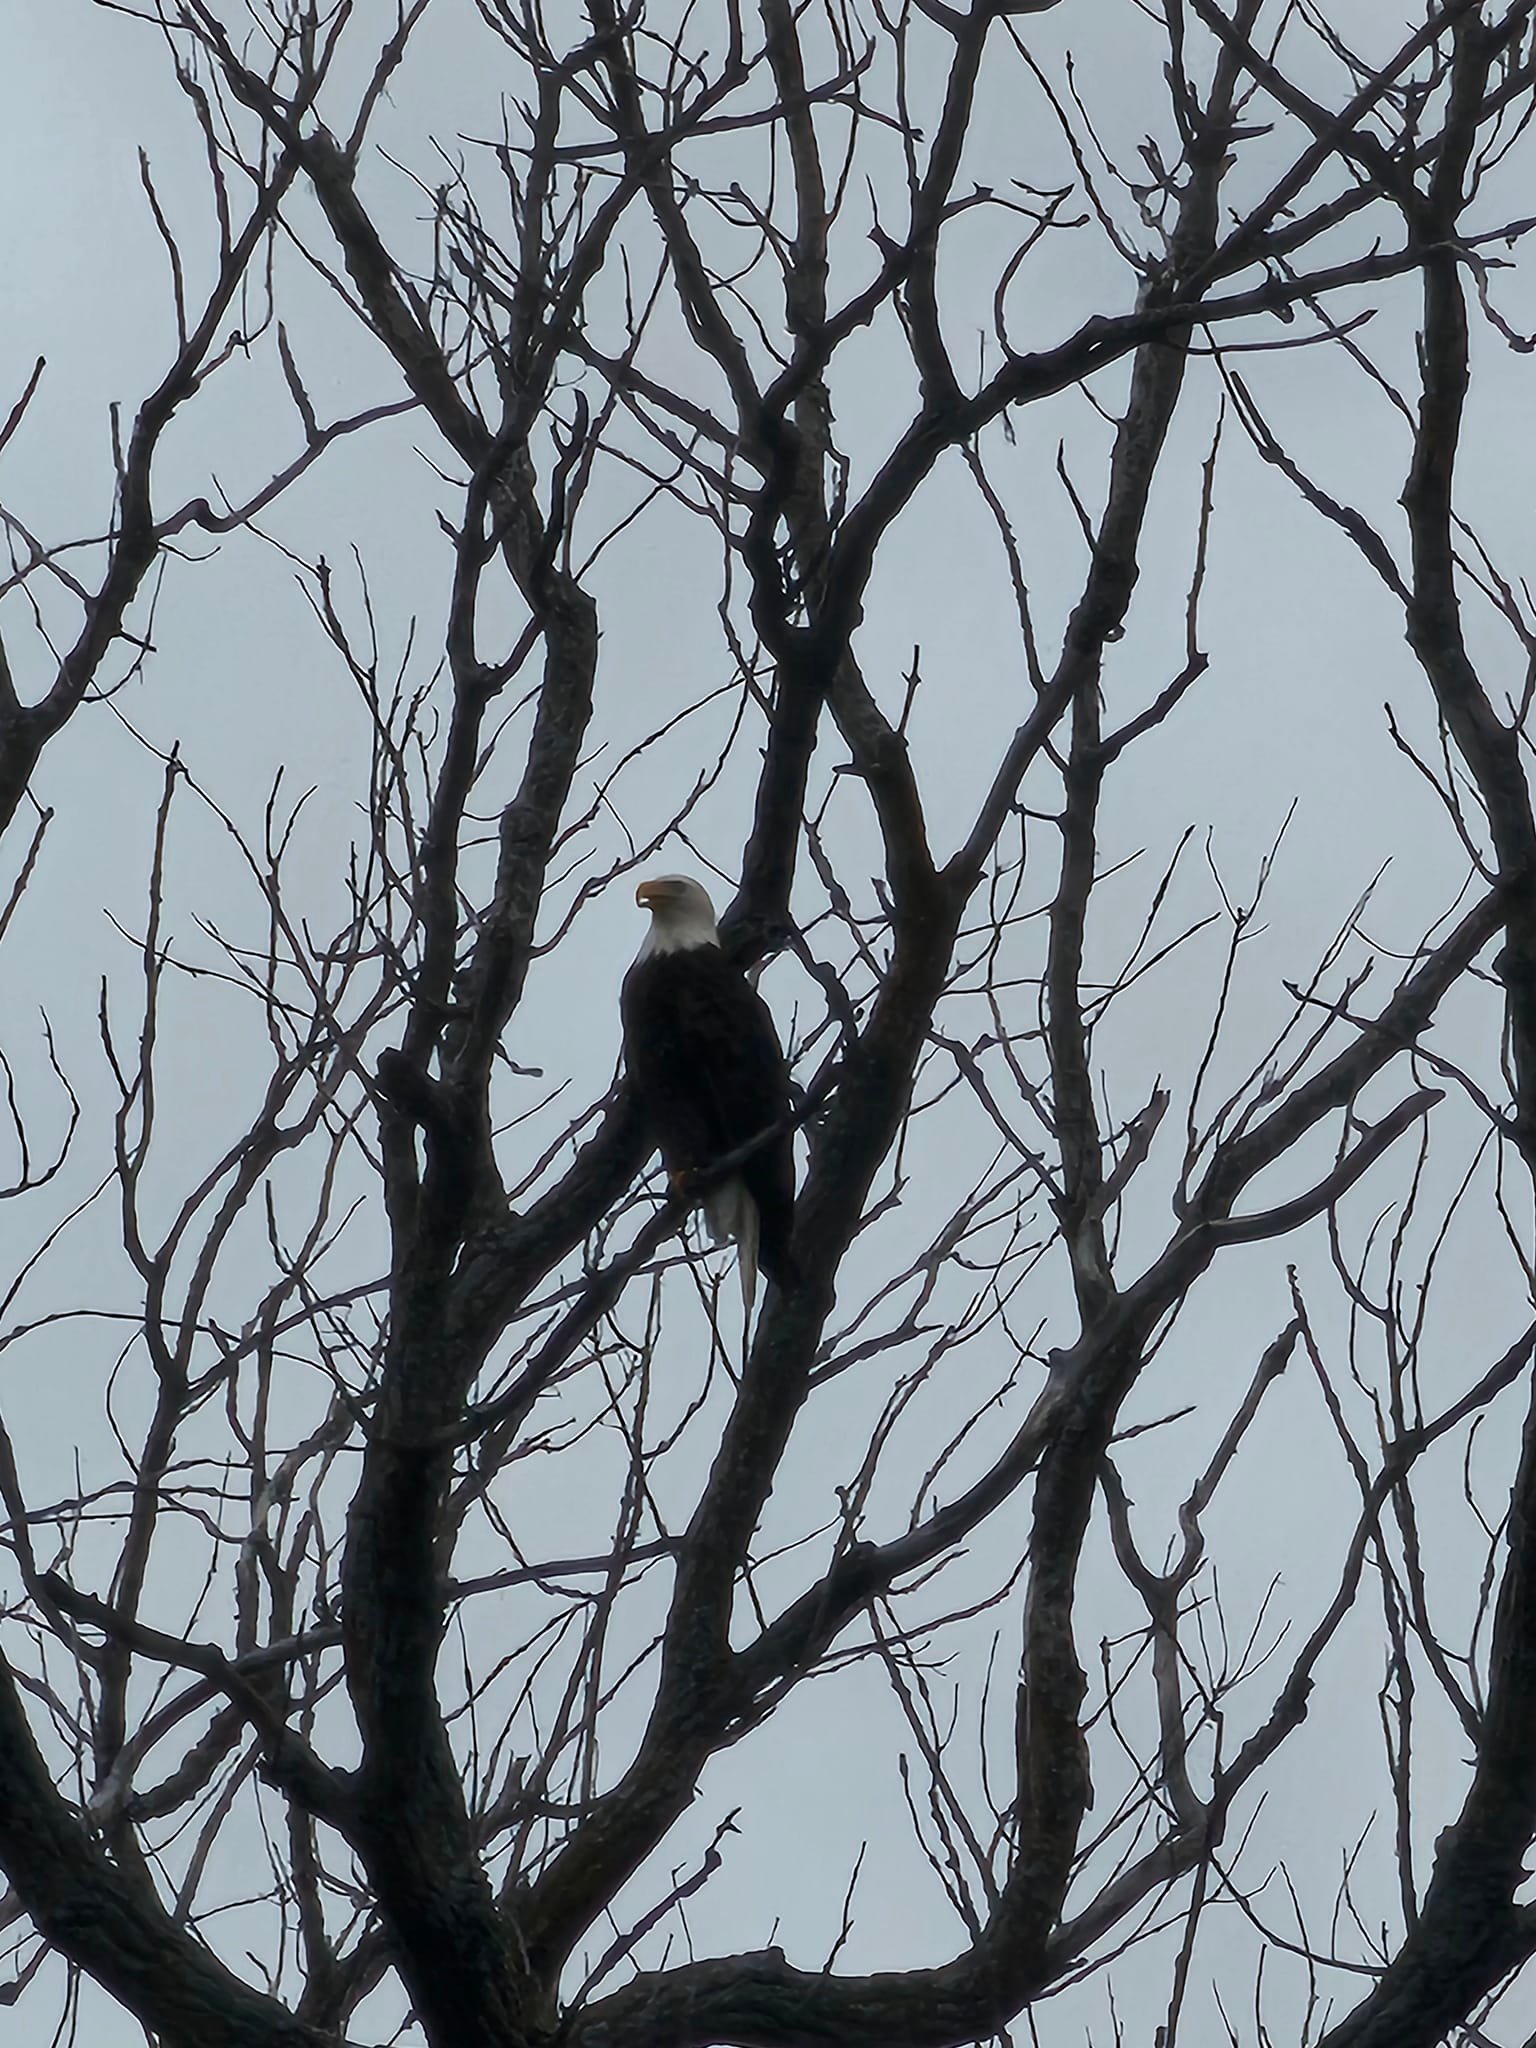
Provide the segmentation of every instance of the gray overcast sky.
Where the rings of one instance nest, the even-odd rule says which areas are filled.
[[[1387,974],[1459,896],[1468,863],[1441,807],[1387,737],[1384,705],[1432,753],[1435,728],[1393,604],[1352,549],[1256,458],[1228,415],[1201,629],[1211,668],[1187,705],[1141,746],[1107,823],[1104,864],[1147,850],[1097,901],[1092,957],[1107,968],[1135,945],[1155,881],[1187,826],[1197,828],[1171,901],[1194,918],[1218,904],[1210,869],[1241,899],[1289,815],[1260,933],[1245,950],[1215,1075],[1235,1082],[1271,1036],[1285,979],[1303,981],[1378,873],[1363,927]],[[130,1019],[162,751],[177,743],[197,784],[246,831],[257,831],[272,776],[314,791],[299,838],[306,915],[321,929],[341,916],[345,856],[366,787],[367,735],[355,693],[280,550],[246,534],[168,568],[143,669],[112,703],[84,713],[48,756],[38,793],[56,808],[42,867],[4,947],[0,1039],[26,1080],[41,1089],[40,1003],[89,1114],[109,1101],[95,1018],[104,974]],[[35,406],[0,462],[0,501],[47,544],[101,532],[111,497],[110,404],[132,411],[172,348],[168,268],[137,176],[142,144],[198,289],[212,253],[202,154],[152,27],[72,1],[1,0],[0,180],[8,194],[0,414],[47,358]],[[666,1857],[680,1867],[742,1806],[722,1872],[689,1912],[698,1953],[781,1943],[797,1962],[819,1961],[862,1839],[872,1843],[841,1968],[891,1967],[948,1956],[964,1938],[912,1843],[893,1762],[903,1731],[872,1663],[808,1688],[753,1742],[717,1761]],[[962,830],[1027,689],[1006,565],[976,486],[959,461],[943,464],[889,537],[868,596],[857,650],[882,703],[897,706],[915,647],[924,673],[910,728],[941,850]],[[300,556],[326,556],[354,623],[365,571],[385,668],[425,687],[438,667],[453,551],[437,520],[457,503],[455,466],[422,421],[407,416],[340,444],[282,503],[269,531]],[[1262,1438],[1207,1521],[1229,1628],[1266,1646],[1306,1628],[1327,1595],[1357,1503],[1300,1364],[1272,1397]],[[1196,1291],[1128,1419],[1194,1412],[1125,1451],[1124,1476],[1156,1542],[1225,1425],[1232,1399],[1289,1313],[1286,1255],[1318,1286],[1318,1326],[1340,1345],[1347,1327],[1319,1225],[1296,1247],[1236,1252]],[[622,748],[730,668],[717,621],[718,545],[666,505],[617,538],[593,574],[603,628],[599,741],[578,794],[583,806]],[[1370,1600],[1326,1663],[1310,1722],[1283,1755],[1250,1855],[1326,1899],[1382,1797]],[[606,1088],[617,1053],[616,984],[641,932],[627,887],[586,907],[570,941],[540,965],[509,1051],[571,1092],[506,1146],[508,1179],[571,1108]],[[1048,659],[1080,587],[1086,548],[1055,458],[1097,510],[1109,428],[1078,391],[1033,408],[986,448],[989,472],[1016,525]],[[1333,491],[1393,527],[1407,440],[1390,403],[1333,350],[1301,349],[1244,363],[1276,429],[1294,437]],[[208,983],[176,991],[167,1024],[159,1203],[167,1211],[249,1113],[261,1081],[259,1020]],[[0,1361],[0,1400],[39,1501],[119,1469],[101,1399],[119,1342],[69,1326]],[[1219,386],[1196,377],[1157,494],[1132,622],[1104,677],[1117,718],[1143,705],[1181,666],[1195,515]],[[376,141],[427,181],[440,174],[427,140],[494,134],[504,76],[466,0],[438,0],[377,124]],[[239,500],[298,446],[270,347],[189,403],[170,440],[159,503],[220,488]],[[1217,926],[1149,980],[1097,1047],[1123,1117],[1163,1078],[1187,1088],[1222,970]],[[1426,1352],[1434,1405],[1507,1345],[1530,1311],[1520,1275],[1478,1215],[1450,1235]],[[1465,511],[1515,574],[1528,536],[1529,359],[1480,341]],[[1132,7],[1062,6],[1032,36],[1045,62],[1070,38],[1106,144],[1129,161],[1159,93],[1155,35]],[[278,268],[283,315],[323,416],[397,398],[397,373],[289,251]],[[174,818],[168,926],[189,959],[214,957],[196,922],[259,935],[261,904],[223,827],[187,798]],[[784,1467],[767,1537],[780,1541],[829,1522],[887,1386],[838,1382]],[[838,367],[832,403],[856,490],[882,458],[909,405],[910,369],[895,337],[877,324]],[[1089,230],[1062,236],[1015,305],[1017,346],[1059,338],[1096,305],[1123,311],[1130,283]],[[501,1505],[535,1555],[598,1550],[612,1510],[546,1464],[523,1464]],[[976,177],[1064,183],[1071,160],[1008,72],[978,107]],[[34,1316],[81,1292],[122,1307],[127,1283],[106,1205],[84,1218],[23,1304]],[[694,749],[723,736],[726,709],[707,713],[621,781],[614,802],[638,838],[685,785]],[[1457,1493],[1457,1449],[1432,1542],[1438,1596],[1470,1615],[1483,1548]],[[729,876],[739,855],[756,754],[748,745],[694,822],[699,851]],[[997,251],[980,226],[943,276],[957,334],[987,324]],[[1455,1809],[1462,1768],[1460,1733],[1426,1709],[1424,1849]],[[430,248],[421,193],[375,149],[361,173],[368,197],[420,261]],[[1395,375],[1412,373],[1414,287],[1381,286],[1361,342]],[[952,1194],[981,1140],[962,1116],[923,1125],[912,1170]],[[1018,1657],[1015,1608],[978,1620],[950,1674],[974,1717],[993,1630],[1005,1679]],[[872,1509],[897,1526],[943,1420],[919,1409]],[[1138,1621],[1096,1536],[1084,1655]],[[1155,1158],[1123,1245],[1132,1269],[1167,1236],[1167,1169]],[[874,908],[870,825],[851,798],[833,816],[859,909]],[[1493,1076],[1496,1007],[1468,992],[1444,1041]],[[1390,1829],[1379,1815],[1360,1863],[1366,1920],[1392,1912]],[[848,1278],[875,1282],[924,1220],[909,1208],[857,1248]],[[45,685],[46,653],[12,598],[0,617],[24,692]],[[97,1141],[23,1230],[25,1250],[104,1168]],[[1357,1235],[1407,1187],[1411,1142],[1347,1210]],[[1455,1100],[1443,1112],[1442,1201],[1482,1134]],[[624,850],[620,828],[599,816],[554,903]],[[996,1535],[946,1579],[942,1608],[997,1586]],[[1043,1267],[1016,1319],[1025,1334],[1067,1311],[1065,1278]],[[1477,1451],[1489,1499],[1512,1462],[1518,1395]],[[1101,1987],[1065,1996],[1053,2041],[1105,2022]],[[1519,270],[1497,280],[1502,311],[1516,327],[1536,325],[1536,299]],[[786,961],[764,981],[784,1023],[814,992]],[[20,2048],[50,2041],[56,2009],[39,1996],[10,2023]],[[1224,1958],[1204,1948],[1192,2043],[1222,2039],[1206,1987]],[[1491,673],[1520,690],[1519,651],[1476,618]],[[231,1899],[262,1852],[250,1826],[222,1852]],[[137,2030],[93,2004],[80,2038],[112,2048]],[[1254,1938],[1232,1915],[1229,1986],[1241,1995]],[[685,362],[680,322],[660,317],[655,374]],[[357,1272],[383,1256],[377,1211],[355,1226]],[[667,1471],[682,1512],[706,1444]],[[142,1360],[117,1385],[123,1415],[143,1414]],[[1010,1428],[1035,1389],[1028,1375],[997,1413]],[[1166,1984],[1166,1948],[1125,1984]],[[621,509],[637,487],[616,469],[602,487]],[[310,1414],[324,1387],[294,1388],[295,1417]],[[46,597],[47,622],[67,631],[69,599]],[[594,1452],[589,1489],[623,1473]],[[1113,409],[1125,379],[1112,371],[1095,395]],[[190,1583],[166,1567],[167,1615]],[[1396,10],[1336,8],[1341,25]],[[802,1583],[793,1559],[765,1587]],[[321,249],[312,207],[293,217]],[[675,846],[659,866],[697,865]]]

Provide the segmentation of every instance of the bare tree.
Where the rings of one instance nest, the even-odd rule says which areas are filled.
[[[1472,376],[1519,370],[1536,45],[1530,0],[1446,0],[1412,23],[1295,0],[640,6],[403,0],[390,23],[346,0],[103,0],[94,32],[158,37],[207,169],[200,195],[142,168],[175,310],[168,366],[112,441],[111,501],[55,532],[6,491],[0,725],[6,957],[68,919],[69,833],[92,828],[70,776],[111,718],[157,759],[160,791],[128,976],[110,955],[94,1055],[7,1005],[0,1830],[12,2002],[73,2033],[90,1982],[164,2044],[569,2043],[571,2048],[942,2048],[1069,2014],[1106,2040],[1298,2038],[1335,2048],[1509,2040],[1536,1926],[1523,1886],[1536,1818],[1536,1237],[1536,829],[1528,770],[1536,604],[1456,483]],[[1328,896],[1302,958],[1258,939],[1294,843],[1237,887],[1203,828],[1225,772],[1197,741],[1234,685],[1205,630],[1225,532],[1295,508],[1376,583],[1420,670],[1358,778],[1399,771],[1445,839],[1442,893],[1381,914]],[[633,883],[660,862],[726,876],[725,942],[775,1002],[798,1077],[797,1278],[743,1327],[611,1063]],[[328,841],[306,807],[304,761],[255,796],[211,717],[165,726],[155,613],[195,608],[217,561],[269,578],[275,551],[308,606],[316,689],[349,691],[365,738],[339,767],[353,811]],[[883,1774],[875,1860],[909,1827],[929,1953],[879,1927],[909,1883],[803,1837],[803,1868],[760,1865],[757,1897],[836,1896],[817,1949],[709,1913],[787,1755],[851,1711]],[[346,516],[313,545],[310,483],[404,427],[442,549],[398,633]],[[44,1475],[24,1408],[67,1344],[106,1406],[66,1487]],[[1325,1548],[1315,1570],[1244,1556],[1244,1507],[1279,1457]],[[437,34],[502,126],[431,145],[409,110]],[[989,535],[987,635],[922,559],[959,507]],[[1376,1822],[1368,1842],[1302,1754],[1315,1688]],[[187,455],[244,408],[261,422],[260,474]],[[1387,451],[1356,489],[1330,422],[1347,405]],[[1041,592],[1041,570],[1050,518],[1081,550],[1077,586]],[[41,361],[0,430],[9,465],[37,429]],[[614,641],[640,576],[674,636]],[[1251,621],[1308,602],[1277,553]],[[321,405],[337,363],[366,365],[371,401]],[[206,1050],[228,1032],[236,1077],[204,1108]],[[1313,1858],[1269,1835],[1277,1807],[1302,1812]],[[893,660],[918,584],[926,644]],[[1246,1319],[1197,1331],[1225,1285]],[[1260,757],[1288,707],[1250,721]]]

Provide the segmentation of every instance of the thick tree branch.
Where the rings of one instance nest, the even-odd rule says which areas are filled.
[[[0,1861],[38,1931],[125,2005],[168,2048],[321,2048],[331,2037],[301,2023],[276,2000],[238,1981],[189,1930],[172,1919],[145,1882],[112,1863],[54,1787],[26,1720],[10,1670],[0,1663]]]

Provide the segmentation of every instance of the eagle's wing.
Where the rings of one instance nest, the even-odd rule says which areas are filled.
[[[768,1006],[742,973],[715,948],[696,948],[640,959],[626,977],[622,1000],[627,1066],[670,1171],[683,1172],[703,1168],[788,1117],[790,1103],[788,1069]],[[741,1178],[758,1208],[763,1269],[775,1278],[784,1272],[794,1192],[793,1143],[787,1129],[744,1163]]]

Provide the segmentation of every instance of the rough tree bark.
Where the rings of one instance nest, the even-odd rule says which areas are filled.
[[[206,164],[214,262],[144,158],[145,203],[171,258],[176,343],[115,454],[101,539],[39,538],[6,499],[13,568],[0,584],[0,800],[11,946],[67,870],[71,771],[129,682],[163,764],[131,1021],[115,968],[90,1079],[5,1011],[15,1239],[3,1277],[0,1867],[22,2011],[84,1974],[159,2042],[209,2048],[385,2039],[579,2048],[945,2048],[1000,2036],[1040,2001],[1124,1980],[1171,2048],[1236,1905],[1231,1973],[1299,1972],[1301,2037],[1335,2048],[1508,2038],[1506,1993],[1536,1955],[1536,1910],[1520,1896],[1536,1826],[1536,1448],[1529,1185],[1536,1168],[1536,826],[1529,767],[1536,625],[1527,589],[1464,509],[1475,369],[1519,333],[1536,56],[1532,0],[1452,0],[1400,25],[1257,0],[1096,9],[1069,0],[645,9],[592,0],[580,22],[510,0],[402,0],[388,29],[352,6],[150,0]],[[1193,818],[1174,817],[1131,949],[1114,953],[1128,797],[1221,688],[1201,610],[1242,460],[1371,569],[1422,673],[1422,707],[1380,727],[1452,821],[1456,889],[1368,959],[1359,906],[1249,1032],[1231,1014],[1280,849],[1248,898],[1190,878]],[[543,992],[645,871],[712,860],[728,876],[725,943],[780,992],[802,1092],[796,1286],[770,1294],[746,1340],[676,1198],[659,1195],[624,1079],[570,1068],[530,1087]],[[845,1969],[854,1881],[824,1959],[694,1949],[688,1913],[727,1855],[719,1784],[834,1671],[879,1673],[903,1719],[889,1774],[951,1915],[939,1960]],[[263,795],[156,722],[156,602],[194,607],[200,549],[250,550],[271,529],[311,609],[311,644],[362,707],[343,915],[328,928],[302,800]],[[1246,1846],[1329,1668],[1352,1660],[1379,1711],[1393,1878],[1363,1914],[1350,1885],[1279,1912]],[[1302,1379],[1352,1494],[1328,1579],[1287,1588],[1289,1634],[1232,1654],[1205,1528],[1261,1458],[1278,1387]],[[345,524],[319,550],[301,538],[309,479],[404,420],[446,541],[430,612],[392,666]],[[943,589],[928,591],[935,643],[896,674],[880,630],[914,522],[942,520],[962,488],[993,539],[1011,674],[969,677]],[[60,1502],[32,1475],[19,1374],[78,1318],[86,1347],[132,1337],[106,1395],[116,1442]],[[271,1059],[211,1162],[177,1111],[192,991],[239,990]],[[1257,1360],[1202,1379],[1188,1436],[1162,1387],[1174,1320],[1256,1252],[1276,1307]],[[1321,377],[1353,379],[1398,434],[1401,510],[1348,500],[1315,433],[1271,421]],[[432,37],[496,77],[502,127],[392,170]],[[1514,1272],[1503,1342],[1450,1357],[1426,1306],[1468,1217]],[[651,530],[653,571],[715,635],[708,667],[606,638],[624,548]],[[252,374],[277,455],[238,496],[184,482],[211,393]],[[241,933],[176,868],[180,822],[237,851],[258,911]],[[517,1484],[555,1457],[596,1548],[540,1561]],[[1181,491],[1188,521],[1178,668],[1142,601]],[[1181,976],[1181,1026],[1144,1102],[1130,1027],[1154,974]],[[323,424],[313,395],[337,332],[381,395]],[[1481,1595],[1438,1584],[1459,1486],[1484,1533]],[[1073,590],[1038,594],[1044,501],[1061,510],[1085,565]],[[1093,54],[1122,35],[1141,128],[1092,100]],[[106,1188],[121,1244],[99,1285],[70,1232]],[[39,362],[0,435],[22,451],[47,382]],[[1176,1444],[1161,1491],[1134,1447],[1154,1429]],[[797,1499],[806,1457],[832,1439],[838,1476]],[[229,1862],[262,1875],[226,1939]],[[1466,1763],[1445,1807],[1423,1755]]]

